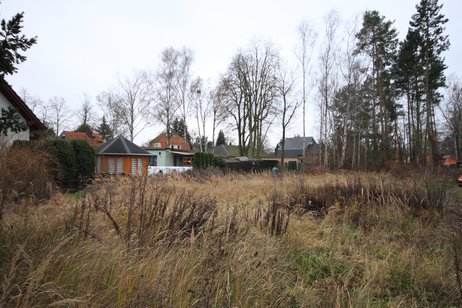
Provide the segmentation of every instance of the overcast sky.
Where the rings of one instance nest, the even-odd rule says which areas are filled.
[[[410,19],[419,0],[329,0],[319,1],[297,0],[235,0],[231,1],[209,0],[171,0],[167,1],[141,0],[122,1],[116,0],[3,0],[0,6],[0,17],[8,19],[17,12],[25,12],[24,33],[28,36],[38,36],[38,43],[26,52],[27,61],[20,65],[17,74],[6,78],[18,93],[22,88],[45,101],[54,96],[64,97],[69,106],[75,109],[82,103],[83,92],[88,94],[94,101],[97,94],[116,85],[118,76],[129,75],[140,69],[155,70],[158,65],[159,54],[165,48],[171,46],[178,48],[185,46],[194,51],[194,61],[192,67],[193,75],[199,75],[205,80],[214,80],[225,71],[233,55],[241,48],[246,48],[254,38],[272,41],[286,60],[294,64],[294,50],[297,43],[297,25],[304,20],[309,20],[320,33],[323,29],[323,19],[330,10],[336,10],[344,20],[351,20],[366,10],[377,10],[389,20],[393,20],[401,40],[406,34]],[[447,75],[455,74],[462,78],[461,56],[462,0],[439,0],[444,5],[443,12],[450,21],[445,25],[452,45],[445,55],[448,67]],[[139,144],[155,137],[163,128],[159,125],[154,125],[134,140]],[[311,101],[306,135],[316,135],[316,109]],[[300,115],[290,129],[289,136],[302,133]],[[273,146],[280,140],[281,132],[274,127],[269,144]],[[190,129],[194,130],[194,124],[190,123]],[[317,59],[313,58],[312,64],[316,64]]]

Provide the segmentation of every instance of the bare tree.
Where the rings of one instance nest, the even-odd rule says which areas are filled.
[[[56,136],[58,136],[66,127],[71,118],[71,113],[68,107],[64,98],[55,96],[49,99],[48,103],[47,114],[48,120],[45,121],[51,125]]]
[[[308,21],[303,21],[298,27],[299,42],[300,44],[296,52],[297,59],[299,60],[301,66],[302,76],[302,93],[303,115],[303,167],[304,169],[305,153],[306,122],[306,105],[308,93],[308,88],[307,84],[310,73],[310,69],[309,67],[311,59],[314,49],[315,41],[316,43],[317,34],[312,26]]]
[[[279,63],[279,54],[270,43],[263,44],[256,41],[248,50],[238,52],[234,57],[222,82],[224,89],[227,111],[234,121],[238,135],[240,155],[245,156],[259,157],[263,147],[264,129],[271,125],[272,121],[266,121],[271,114],[276,95],[275,85],[276,83],[276,73]]]
[[[176,78],[178,93],[179,106],[182,120],[186,125],[186,119],[188,115],[189,109],[188,98],[188,94],[190,83],[191,76],[190,69],[193,59],[192,51],[184,47],[181,51],[176,51],[178,59],[178,66],[176,70]],[[183,137],[186,141],[186,133],[187,133],[185,124],[183,133]]]
[[[117,116],[120,120],[121,125],[125,127],[128,133],[131,142],[135,137],[149,125],[151,103],[150,90],[150,84],[147,73],[143,71],[139,71],[134,73],[132,77],[119,78],[118,87],[116,93],[116,99],[114,103],[114,110]]]
[[[452,141],[454,146],[454,150],[457,162],[462,160],[461,150],[462,148],[462,84],[460,80],[454,77],[449,80],[449,85],[447,89],[447,97],[445,105],[442,111],[444,119],[444,127],[449,137]]]
[[[86,126],[90,127],[91,126],[93,107],[91,103],[91,99],[90,96],[84,93],[82,97],[82,103],[77,113],[78,113],[79,120],[80,124]]]
[[[360,54],[355,52],[356,44],[357,18],[350,24],[346,25],[346,30],[343,36],[343,44],[344,48],[339,56],[339,70],[345,86],[335,93],[331,107],[332,111],[333,123],[335,131],[334,138],[334,143],[337,143],[339,152],[337,166],[339,168],[344,168],[346,159],[347,148],[350,144],[352,155],[352,166],[354,168],[355,152],[361,150],[356,145],[356,140],[361,143],[361,132],[357,121],[362,119],[361,114],[367,110],[362,97],[361,86],[366,77],[367,69],[361,58]],[[347,142],[352,139],[353,143]]]
[[[177,51],[171,47],[163,50],[161,54],[161,62],[156,74],[155,91],[156,107],[154,111],[154,115],[159,121],[165,125],[167,138],[167,146],[169,146],[172,122],[176,114],[179,107],[179,93],[177,85],[178,66],[179,60]]]
[[[122,125],[122,121],[117,111],[116,104],[117,100],[117,96],[116,91],[113,89],[100,93],[97,97],[98,104],[101,109],[104,116],[105,122],[109,127],[109,129],[113,134],[115,136],[121,135],[125,135],[126,131],[126,127]]]
[[[319,86],[318,84],[321,101],[320,104],[320,146],[319,159],[321,159],[324,166],[328,166],[328,155],[329,131],[331,119],[329,111],[333,96],[337,86],[337,77],[336,66],[335,68],[337,54],[336,49],[337,31],[340,21],[340,17],[335,11],[331,11],[325,18],[325,36],[324,41],[321,46],[319,61],[320,69]]]
[[[41,108],[42,105],[44,105],[44,102],[38,97],[31,95],[29,91],[27,89],[23,88],[18,93],[21,98],[32,111],[32,112],[36,112],[37,110]]]
[[[224,94],[223,92],[224,90],[220,83],[216,88],[210,91],[208,100],[209,98],[211,108],[212,118],[212,144],[215,145],[215,133],[220,124],[224,122],[226,119],[227,114],[224,102]]]
[[[197,123],[199,135],[200,144],[200,148],[201,152],[205,152],[207,147],[205,133],[206,135],[206,123],[211,111],[210,108],[209,100],[206,99],[204,93],[204,87],[202,79],[198,77],[192,81],[190,89],[190,94],[193,107],[194,113]]]
[[[294,100],[293,96],[294,84],[294,79],[289,74],[285,68],[281,67],[277,73],[277,77],[276,89],[281,101],[281,105],[279,111],[281,115],[282,141],[281,146],[281,172],[285,171],[284,170],[285,150],[285,142],[286,130],[293,118],[296,112],[302,103],[302,101]]]

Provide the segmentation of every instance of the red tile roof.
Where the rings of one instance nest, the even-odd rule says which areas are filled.
[[[89,133],[81,132],[77,132],[65,131],[61,134],[61,138],[69,140],[81,140],[86,141],[91,147],[96,148],[100,146],[104,143],[102,138],[100,134],[96,132],[87,132]]]
[[[170,137],[170,146],[174,145],[178,145],[181,147],[177,150],[187,151],[190,151],[191,149],[189,144],[185,139],[180,136],[176,134],[172,134]],[[162,133],[149,142],[149,147],[155,147],[155,144],[160,144],[160,148],[168,148],[167,143],[167,137],[166,133]]]

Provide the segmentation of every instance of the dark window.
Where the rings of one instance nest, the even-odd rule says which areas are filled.
[[[149,165],[152,166],[157,166],[157,155],[153,155],[149,157]]]

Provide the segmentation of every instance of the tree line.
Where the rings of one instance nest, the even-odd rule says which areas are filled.
[[[260,157],[264,150],[270,129],[282,132],[280,145],[283,152],[286,131],[302,108],[302,136],[306,136],[307,105],[316,106],[318,123],[318,144],[316,159],[320,165],[337,168],[361,168],[381,165],[390,160],[421,164],[437,163],[441,157],[441,145],[443,140],[460,161],[462,127],[461,114],[461,82],[455,78],[451,79],[449,88],[445,73],[444,53],[450,46],[444,27],[448,20],[441,11],[443,6],[436,0],[421,0],[409,22],[409,30],[401,42],[393,22],[376,11],[365,11],[360,20],[343,21],[335,11],[329,12],[324,19],[323,31],[318,33],[309,21],[302,22],[297,29],[298,43],[294,54],[297,65],[289,65],[272,42],[255,40],[234,54],[227,69],[214,85],[192,74],[193,52],[189,49],[168,47],[161,52],[157,68],[152,71],[137,71],[129,76],[120,77],[114,87],[101,92],[96,98],[96,104],[87,96],[83,96],[78,116],[78,130],[97,129],[106,139],[121,134],[132,140],[154,121],[162,123],[167,136],[176,133],[191,141],[188,128],[195,127],[197,143],[201,151],[206,151],[211,129],[211,143],[215,144],[216,130],[225,128],[234,136],[241,156]],[[45,103],[23,91],[21,95],[31,108],[58,134],[67,126],[70,113],[63,98],[55,97]],[[96,105],[103,112],[103,117],[95,118]],[[438,121],[437,112],[442,113],[442,120]],[[447,92],[444,100],[443,89]]]

